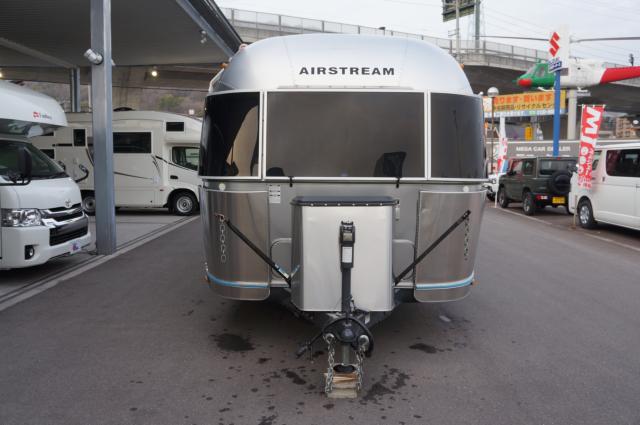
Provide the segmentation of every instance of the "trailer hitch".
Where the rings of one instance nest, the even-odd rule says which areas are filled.
[[[339,343],[350,345],[355,352],[362,348],[367,358],[370,357],[373,351],[374,345],[374,339],[372,333],[364,323],[359,319],[353,316],[343,316],[330,321],[323,326],[322,330],[311,339],[300,346],[296,353],[296,357],[298,358],[308,351],[312,351],[314,345],[319,339],[323,338],[327,335],[332,335]]]
[[[291,274],[287,273],[283,268],[276,263],[240,231],[236,226],[232,224],[229,218],[220,213],[214,213],[214,216],[227,225],[232,232],[236,235],[273,270],[285,280],[289,287],[291,286],[291,280],[293,273]]]

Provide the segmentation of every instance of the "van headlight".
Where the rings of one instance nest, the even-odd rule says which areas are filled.
[[[23,227],[38,226],[42,225],[41,214],[38,209],[1,209],[0,211],[1,223],[2,227]]]
[[[490,181],[491,184],[496,184],[496,180],[495,178],[491,178]]]

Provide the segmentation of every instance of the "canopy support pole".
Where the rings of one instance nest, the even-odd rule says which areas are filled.
[[[91,83],[93,138],[94,150],[94,186],[96,205],[96,244],[98,254],[105,255],[113,254],[116,248],[115,202],[114,193],[113,152],[112,115],[112,69],[111,34],[111,0],[91,0],[91,47],[93,51],[102,54],[102,63],[91,65]]]
[[[81,112],[80,91],[80,68],[73,68],[69,70],[70,84],[70,106],[71,112]]]

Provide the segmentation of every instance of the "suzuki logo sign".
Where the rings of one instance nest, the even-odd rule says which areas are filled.
[[[550,53],[552,57],[556,57],[556,55],[559,51],[560,47],[559,43],[560,37],[557,32],[554,32],[551,37],[549,41],[550,45],[549,52]]]

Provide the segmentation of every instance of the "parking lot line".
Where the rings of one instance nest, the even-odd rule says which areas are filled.
[[[632,250],[638,252],[640,252],[640,248],[639,248],[613,240],[612,239],[596,235],[584,232],[581,232],[583,235],[596,239],[616,245],[623,248]]]
[[[510,211],[506,209],[497,208],[497,210],[526,219],[530,220],[560,229],[568,230],[576,230],[578,234],[591,238],[615,245],[622,248],[629,249],[636,252],[640,252],[640,248],[631,245],[616,241],[610,238],[605,237],[593,234],[586,231],[580,230],[578,228],[572,229],[571,226],[567,227],[545,221],[541,219],[521,214],[514,211]]]
[[[79,275],[117,257],[143,245],[148,242],[162,236],[199,218],[199,216],[193,216],[164,226],[155,231],[143,236],[141,236],[123,245],[113,255],[107,256],[95,256],[82,263],[76,265],[68,269],[55,274],[46,276],[41,279],[3,295],[0,299],[0,311],[4,310],[18,303],[34,296],[55,286],[64,281]]]
[[[545,221],[534,217],[528,216],[512,211],[502,208],[494,208],[499,211],[500,211],[520,217],[524,218],[544,224],[550,226],[556,226],[553,224]]]

